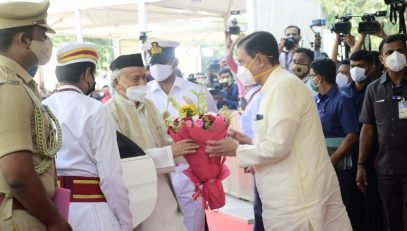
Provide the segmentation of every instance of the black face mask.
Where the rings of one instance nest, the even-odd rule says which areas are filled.
[[[89,95],[93,92],[95,91],[96,81],[94,81],[94,85],[93,83],[92,87],[88,81],[88,90],[85,94],[85,95]],[[94,75],[93,78],[95,78]]]

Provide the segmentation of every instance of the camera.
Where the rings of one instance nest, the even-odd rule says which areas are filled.
[[[352,26],[350,20],[353,17],[349,14],[345,14],[344,16],[340,17],[337,16],[334,18],[339,19],[339,22],[338,22],[334,24],[330,24],[330,28],[331,32],[334,32],[340,34],[350,34],[351,28]]]
[[[210,63],[210,68],[209,68],[211,72],[215,73],[220,71],[220,65],[216,63],[212,63],[211,65]]]
[[[233,9],[235,10],[231,10],[230,13],[232,15],[240,15],[240,10],[238,9]]]
[[[379,32],[380,28],[380,24],[375,20],[375,17],[382,17],[386,16],[387,12],[385,11],[378,11],[378,12],[371,14],[366,14],[368,13],[363,14],[362,18],[362,22],[359,23],[358,28],[358,32],[360,33],[373,34]]]
[[[212,73],[216,73],[220,71],[220,65],[218,60],[212,60],[210,64],[209,65],[209,69]]]
[[[229,28],[229,32],[230,34],[239,35],[240,33],[240,28],[238,24],[238,22],[236,18],[233,18],[231,22],[231,26]]]
[[[147,38],[147,32],[140,32],[139,39],[143,44],[146,42]]]
[[[293,36],[291,36],[285,39],[284,47],[288,50],[289,50],[295,47],[297,42],[297,39]]]
[[[390,5],[402,3],[405,2],[403,3],[407,4],[407,0],[384,0],[384,1],[386,5]]]

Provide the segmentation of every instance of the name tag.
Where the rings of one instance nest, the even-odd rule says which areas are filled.
[[[407,119],[407,101],[402,101],[398,102],[399,115],[399,119]]]

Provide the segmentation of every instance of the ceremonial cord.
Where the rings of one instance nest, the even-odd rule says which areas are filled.
[[[34,166],[34,169],[37,174],[41,174],[45,172],[51,165],[53,159],[61,146],[62,142],[62,129],[60,125],[58,120],[52,112],[47,105],[42,105],[38,98],[37,98],[32,90],[27,86],[23,84],[24,87],[31,98],[33,102],[34,106],[33,115],[34,113],[34,125],[36,137],[36,142],[38,151],[44,158],[39,164]],[[50,119],[50,124],[54,123],[55,127],[50,126],[50,132],[48,138],[45,129],[45,120],[44,115],[45,113],[49,115]]]

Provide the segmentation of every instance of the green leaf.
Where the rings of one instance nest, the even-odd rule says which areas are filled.
[[[182,97],[184,101],[188,104],[192,104],[190,105],[194,104],[193,100],[188,97],[184,96]]]
[[[207,110],[207,106],[206,102],[207,103],[206,99],[205,94],[202,90],[200,93],[199,91],[198,98],[198,108],[199,114],[204,114]]]
[[[177,109],[179,112],[181,109],[181,108],[179,104],[173,97],[169,96],[168,96],[167,100],[171,103],[173,107]]]

